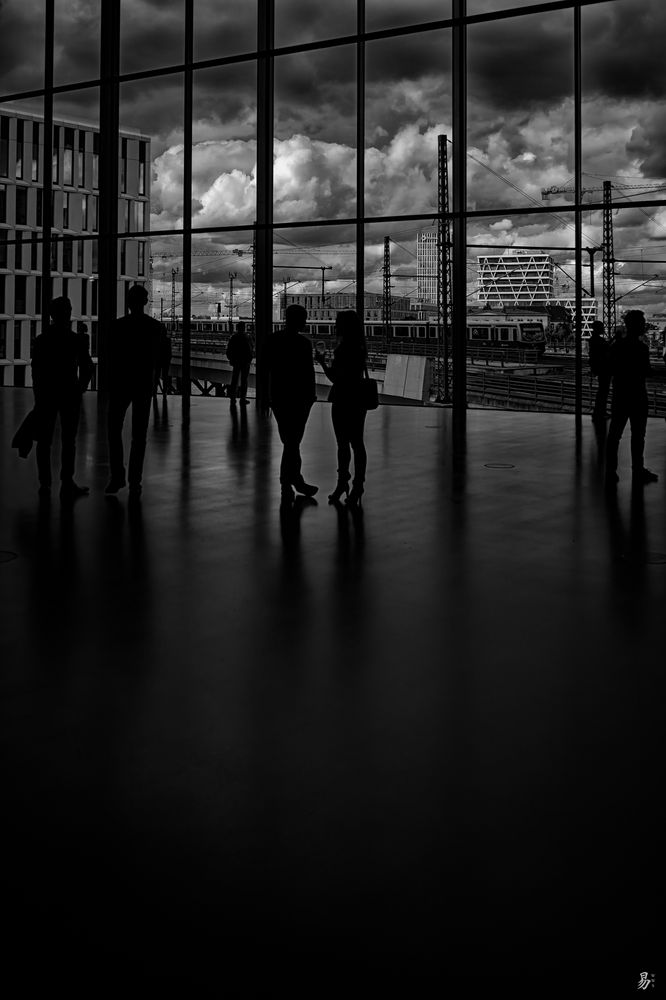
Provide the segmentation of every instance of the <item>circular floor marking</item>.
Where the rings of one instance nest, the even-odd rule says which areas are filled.
[[[7,550],[0,550],[0,563],[10,562],[18,558],[18,554]]]
[[[515,464],[505,463],[485,463],[484,467],[489,469],[500,470],[512,469],[515,468]]]

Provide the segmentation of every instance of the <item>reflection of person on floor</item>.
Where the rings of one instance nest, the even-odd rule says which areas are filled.
[[[141,492],[142,474],[151,402],[157,375],[164,368],[168,344],[166,333],[161,323],[143,312],[149,295],[143,286],[136,284],[131,286],[127,294],[128,315],[115,320],[109,340],[109,389],[108,436],[110,479],[106,489],[106,494],[115,494],[129,482],[130,498],[137,498]],[[127,480],[124,460],[122,433],[125,414],[132,405],[132,437]]]
[[[85,333],[71,331],[71,301],[64,296],[52,300],[50,307],[51,323],[46,331],[35,339],[32,352],[32,375],[37,428],[37,440],[36,453],[41,497],[49,497],[51,487],[51,447],[56,420],[60,416],[61,438],[61,498],[72,499],[89,493],[88,488],[76,484],[74,480],[75,462],[75,446],[82,394],[88,386],[93,375],[94,367],[89,351],[89,336]]]
[[[250,368],[254,353],[252,342],[246,331],[244,322],[240,321],[237,325],[236,330],[231,336],[227,345],[226,356],[232,366],[232,377],[228,392],[231,400],[235,402],[239,381],[240,383],[240,403],[246,405],[249,401],[247,397],[247,385]]]
[[[336,319],[336,335],[339,340],[330,365],[326,363],[325,355],[319,350],[316,356],[326,375],[333,384],[329,396],[332,406],[332,419],[337,445],[337,485],[328,500],[332,503],[338,502],[344,494],[348,494],[348,504],[358,504],[363,493],[367,459],[363,436],[367,410],[362,393],[363,383],[366,370],[366,347],[363,326],[356,312],[351,311],[338,312]],[[348,488],[352,451],[354,456],[354,477],[351,495]]]
[[[588,351],[590,369],[592,373],[597,376],[598,385],[591,419],[601,421],[605,420],[607,401],[610,388],[611,376],[609,365],[609,353],[610,345],[604,336],[604,326],[600,321],[593,321]]]
[[[646,327],[643,311],[631,310],[625,316],[626,337],[615,340],[609,351],[609,362],[613,383],[611,414],[606,450],[606,484],[612,486],[619,481],[617,471],[619,443],[627,422],[630,421],[631,433],[632,479],[635,486],[657,481],[658,476],[643,465],[644,445],[648,412],[648,400],[645,380],[650,371],[649,350],[643,339]]]
[[[280,479],[283,502],[294,500],[293,486],[299,494],[311,497],[317,492],[318,487],[305,483],[301,472],[300,446],[312,404],[316,399],[316,387],[311,343],[299,333],[306,325],[307,313],[301,305],[292,304],[286,310],[284,330],[272,334],[266,341],[266,364],[269,380],[269,399],[283,446],[283,452],[280,469]]]

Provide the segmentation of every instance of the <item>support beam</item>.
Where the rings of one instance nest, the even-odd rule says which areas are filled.
[[[453,248],[452,267],[452,345],[453,389],[452,395],[454,423],[459,430],[464,428],[467,404],[466,393],[466,223],[465,212],[467,207],[466,160],[466,79],[467,69],[466,46],[466,0],[453,0],[452,58],[453,80],[453,216],[452,239]]]
[[[184,92],[184,132],[183,183],[184,187],[183,212],[183,256],[181,310],[182,318],[182,347],[183,405],[185,410],[189,410],[191,358],[191,279],[192,233],[191,193],[192,179],[192,134],[193,64],[193,10],[194,0],[186,0],[185,7],[184,59],[185,65]]]
[[[364,275],[365,267],[364,258],[365,236],[364,218],[365,214],[365,51],[365,0],[357,0],[357,31],[358,35],[356,68],[357,80],[356,137],[356,180],[357,192],[356,213],[357,217],[356,230],[356,310],[363,323],[365,316],[365,290]]]
[[[45,31],[46,37],[44,75],[45,92],[44,98],[43,148],[42,233],[43,237],[42,254],[42,300],[40,305],[42,317],[42,331],[45,331],[49,323],[49,310],[51,295],[51,242],[53,219],[52,174],[53,138],[53,50],[54,26],[54,0],[47,0],[45,7]]]
[[[264,362],[266,341],[272,326],[273,187],[274,79],[273,56],[272,52],[274,41],[274,0],[258,0],[257,123],[257,171],[256,198],[257,220],[255,237],[256,249],[256,323],[255,332],[257,407],[263,413],[268,413],[268,380]]]
[[[118,84],[120,37],[120,4],[115,0],[102,0],[101,21],[100,76],[99,193],[99,219],[98,343],[98,389],[108,389],[108,344],[112,326],[117,314],[118,262],[117,238],[118,234],[118,194],[119,182],[118,171],[119,149],[119,88]]]
[[[574,26],[574,146],[575,198],[576,207],[575,218],[575,312],[574,322],[575,364],[575,414],[579,421],[582,415],[582,332],[583,324],[582,309],[583,279],[582,270],[583,266],[582,255],[582,211],[580,207],[582,198],[581,110],[582,88],[581,57],[581,10],[579,5],[573,9]]]

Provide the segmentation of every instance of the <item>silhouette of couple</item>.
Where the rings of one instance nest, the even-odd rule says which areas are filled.
[[[150,409],[157,378],[163,370],[168,350],[168,340],[163,326],[143,312],[149,296],[141,284],[129,288],[127,299],[129,313],[114,322],[109,341],[109,385],[108,438],[110,479],[105,492],[114,495],[129,482],[130,498],[137,499],[141,492],[142,474]],[[50,308],[51,324],[35,341],[32,354],[32,372],[35,406],[27,421],[26,433],[35,438],[40,498],[49,499],[51,492],[51,449],[56,420],[60,417],[61,437],[61,499],[72,500],[89,493],[88,487],[77,484],[74,479],[76,437],[82,396],[89,384],[94,370],[87,333],[71,329],[71,301],[64,296],[52,300]],[[132,409],[132,437],[127,478],[125,469],[122,436],[124,419],[130,405]],[[19,428],[15,439],[20,455],[28,454]]]
[[[311,498],[317,493],[319,487],[306,483],[302,475],[300,448],[312,404],[317,399],[313,355],[311,343],[302,334],[308,316],[304,307],[293,304],[286,309],[285,328],[269,338],[266,351],[269,380],[269,399],[283,446],[280,474],[282,503],[291,503],[295,498],[295,492]],[[317,351],[316,359],[332,383],[329,399],[332,403],[332,419],[337,445],[337,483],[328,501],[337,504],[345,494],[349,505],[358,505],[363,494],[367,460],[363,434],[367,411],[362,384],[366,374],[366,349],[362,323],[355,311],[339,312],[336,321],[337,346],[329,364],[323,351]],[[354,476],[351,493],[349,487],[352,452],[354,457]]]

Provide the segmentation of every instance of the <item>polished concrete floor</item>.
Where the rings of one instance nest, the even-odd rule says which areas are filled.
[[[186,420],[179,399],[158,402],[151,427],[142,503],[105,498],[106,454],[96,394],[87,394],[79,438],[77,479],[93,491],[73,506],[38,504],[34,456],[22,461],[9,447],[13,430],[32,403],[29,390],[1,390],[0,581],[4,838],[2,908],[11,925],[4,956],[19,957],[25,974],[118,976],[128,982],[176,977],[227,986],[240,975],[245,997],[261,979],[316,997],[340,975],[347,994],[379,995],[371,987],[405,976],[468,995],[475,983],[504,983],[533,997],[574,983],[598,992],[606,980],[634,990],[641,970],[654,971],[661,836],[664,609],[666,604],[666,425],[650,421],[646,459],[661,481],[633,496],[628,483],[628,441],[623,441],[617,495],[603,493],[598,440],[587,416],[579,427],[571,416],[469,410],[466,436],[453,446],[450,410],[384,406],[367,418],[368,478],[362,513],[353,515],[326,504],[336,465],[328,405],[313,408],[303,448],[305,478],[320,485],[319,502],[279,511],[277,428],[250,408],[235,415],[224,399],[194,398]]]

